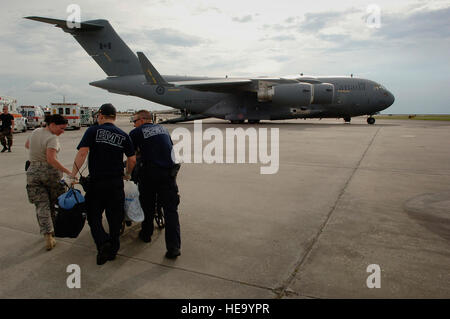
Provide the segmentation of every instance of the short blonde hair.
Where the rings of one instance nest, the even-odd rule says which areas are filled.
[[[152,116],[151,112],[150,112],[146,110],[140,110],[134,113],[135,116],[139,116],[140,119],[145,119],[152,120]]]

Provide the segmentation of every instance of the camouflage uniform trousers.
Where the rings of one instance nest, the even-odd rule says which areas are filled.
[[[4,128],[0,133],[0,138],[1,144],[5,147],[11,147],[13,143],[13,133],[11,128]]]
[[[46,162],[31,162],[30,166],[27,171],[27,185],[26,187],[29,201],[36,206],[36,212],[41,234],[52,233],[54,232],[53,223],[54,223],[55,211],[54,207],[57,201],[58,196],[65,192],[65,187],[59,183],[63,174]]]

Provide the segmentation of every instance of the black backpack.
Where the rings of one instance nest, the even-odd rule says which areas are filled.
[[[77,238],[84,226],[86,219],[86,207],[85,202],[80,203],[79,202],[70,209],[65,209],[61,207],[57,204],[55,205],[56,215],[55,213],[54,227],[55,237],[62,237]]]

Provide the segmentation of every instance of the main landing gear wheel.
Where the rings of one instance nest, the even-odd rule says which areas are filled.
[[[367,123],[371,125],[375,124],[375,119],[376,118],[370,117],[368,118],[367,119]]]
[[[259,124],[260,122],[260,120],[248,120],[248,123],[251,124]]]
[[[351,117],[344,117],[344,121],[347,123],[350,123],[351,119]]]
[[[244,124],[245,122],[245,120],[231,120],[230,123],[233,124]]]

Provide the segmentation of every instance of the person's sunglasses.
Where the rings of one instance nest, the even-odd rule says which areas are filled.
[[[141,119],[136,119],[131,121],[133,122],[134,123],[135,123]]]

